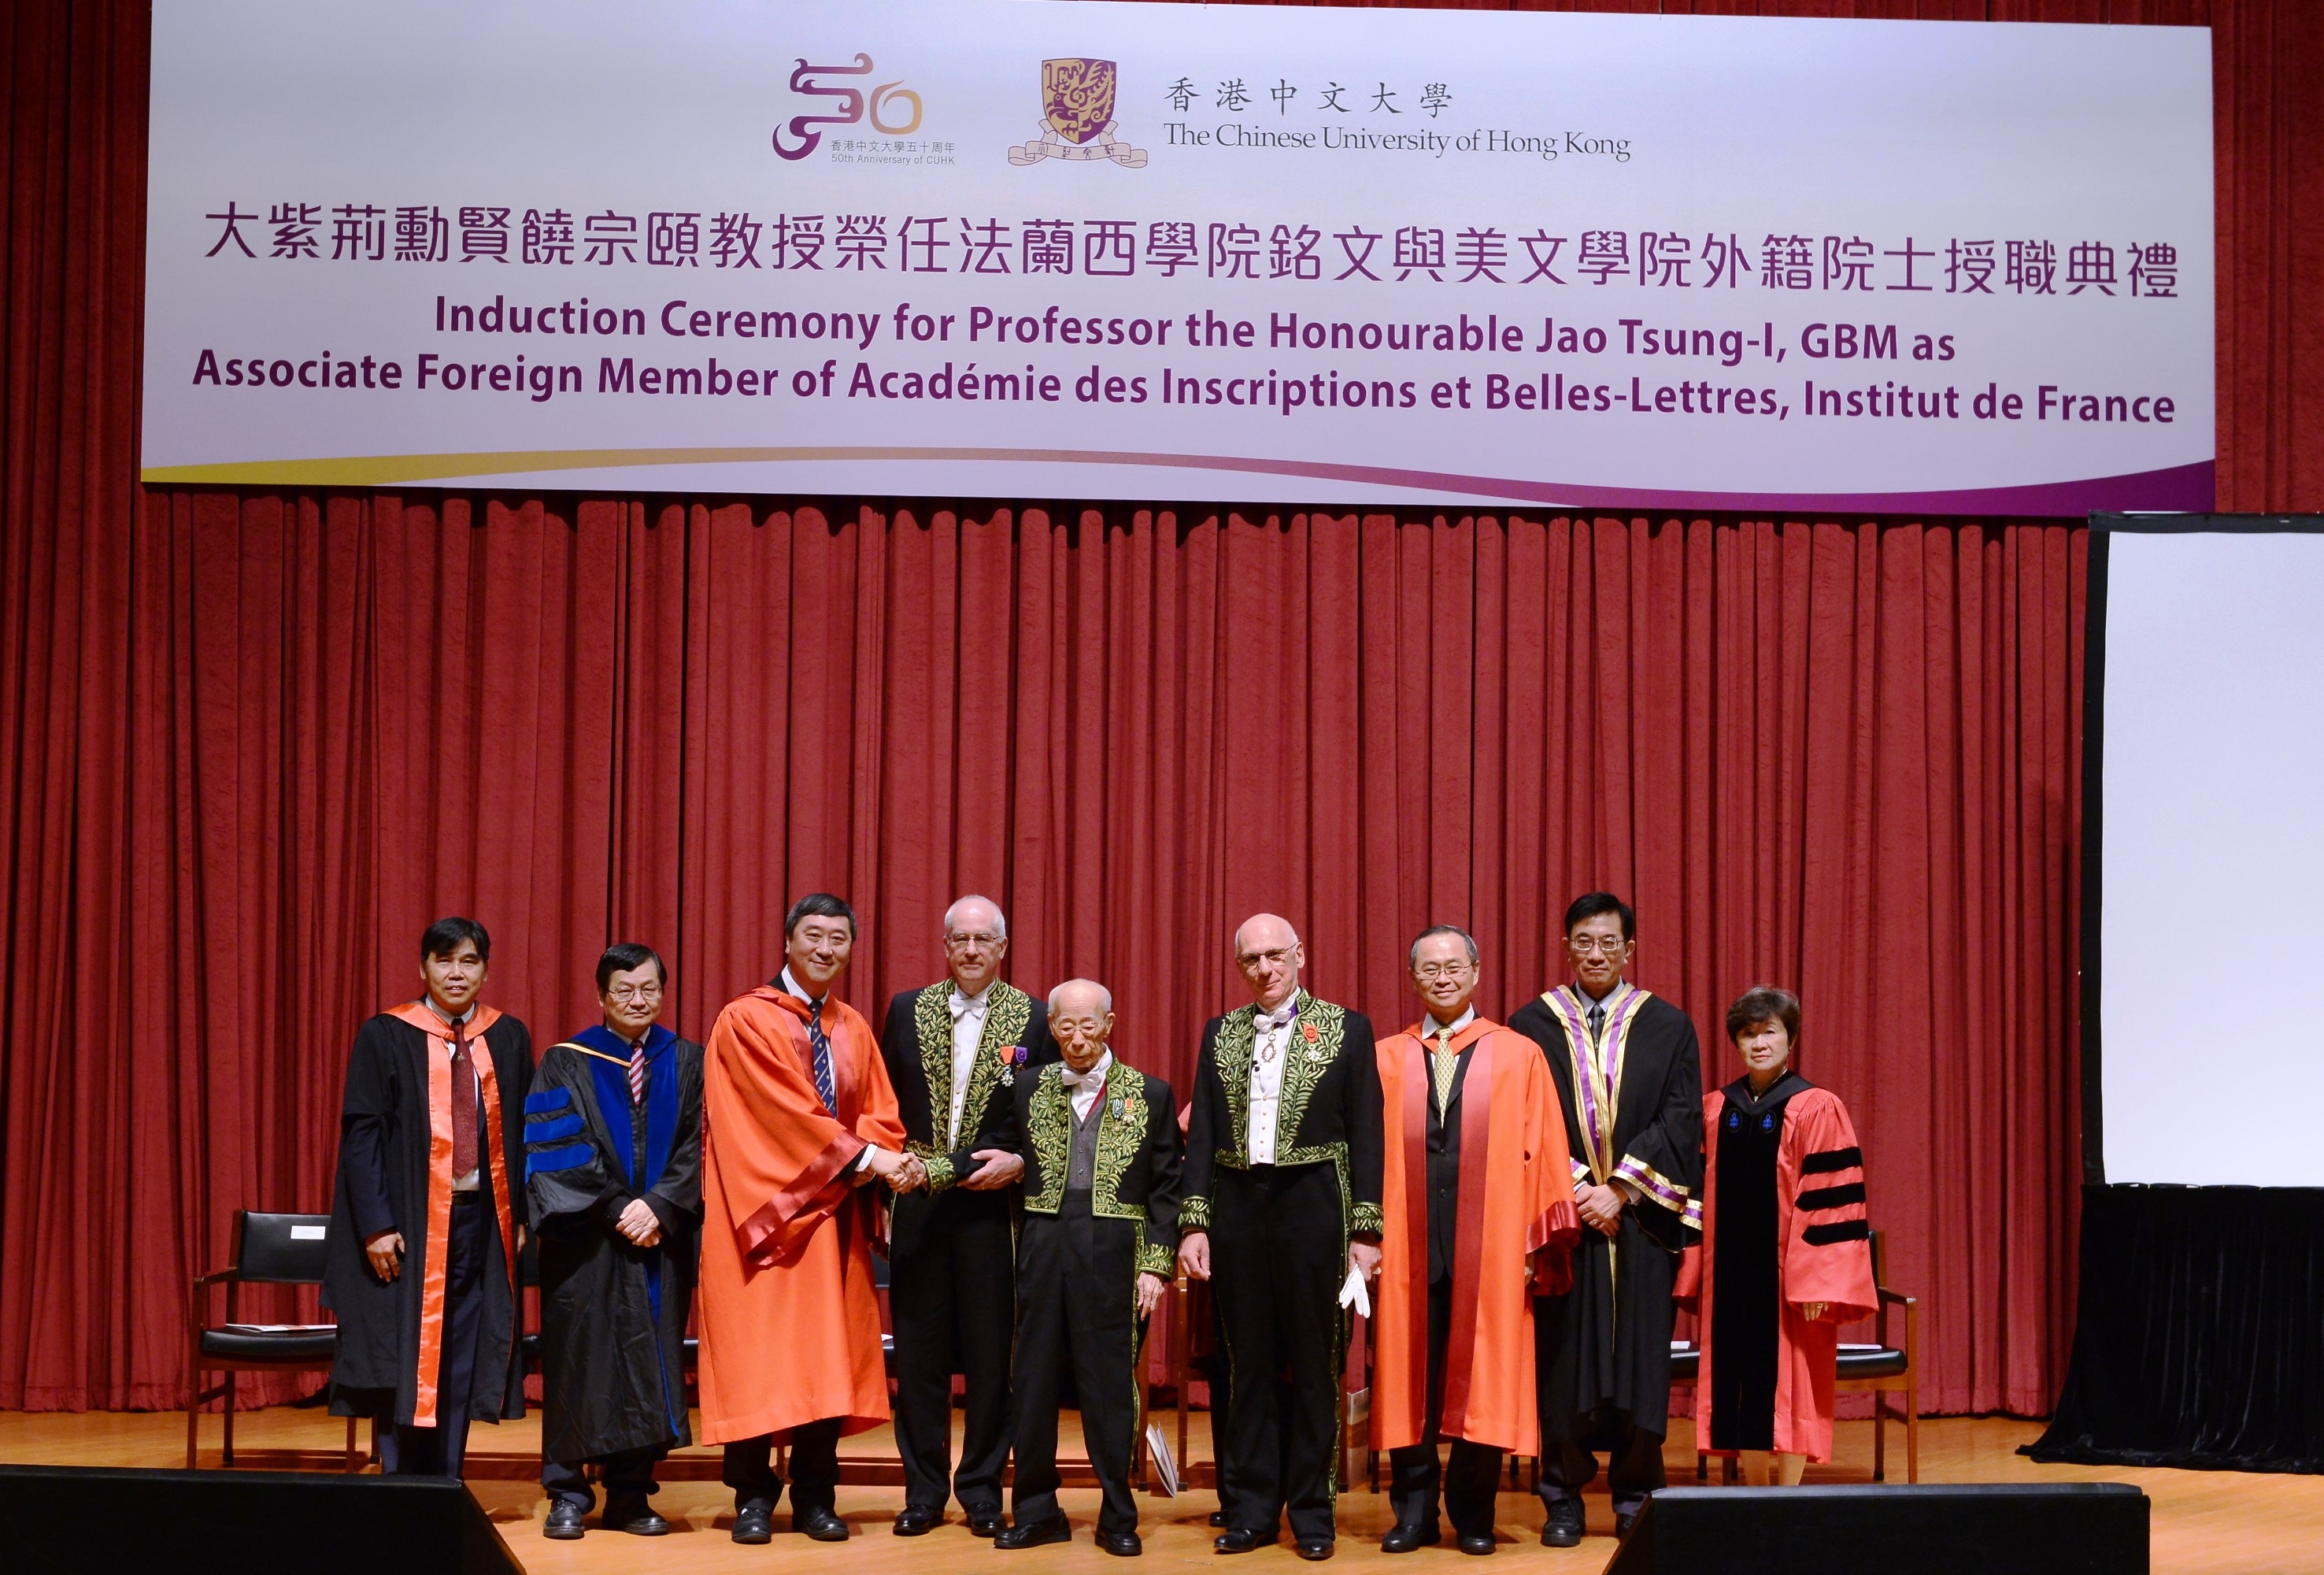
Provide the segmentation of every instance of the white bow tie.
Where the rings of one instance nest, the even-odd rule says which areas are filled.
[[[964,996],[955,988],[949,996],[948,1005],[951,1015],[955,1023],[973,1012],[982,1012],[987,1004],[988,996],[980,996],[973,1000]]]
[[[1286,1026],[1297,1016],[1296,1001],[1287,1003],[1274,1013],[1259,1013],[1254,1019],[1259,1032],[1271,1032]]]
[[[1061,1069],[1061,1080],[1066,1088],[1078,1088],[1085,1083],[1098,1081],[1102,1074],[1102,1069],[1093,1066],[1088,1072],[1078,1072],[1068,1067]]]

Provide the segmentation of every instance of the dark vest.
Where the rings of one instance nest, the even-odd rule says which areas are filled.
[[[1456,1257],[1462,1094],[1476,1041],[1459,1052],[1446,1110],[1439,1112],[1434,1090],[1434,1038],[1424,1040],[1430,1079],[1426,1129],[1429,1282],[1435,1284],[1449,1278]]]
[[[1098,1139],[1105,1101],[1102,1089],[1098,1098],[1093,1101],[1087,1117],[1071,1122],[1072,1135],[1062,1213],[1087,1215],[1091,1210]],[[1077,1089],[1066,1089],[1069,1113],[1072,1099]]]

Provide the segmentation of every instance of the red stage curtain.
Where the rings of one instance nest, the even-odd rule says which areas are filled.
[[[1719,1011],[1747,983],[1796,980],[1809,1004],[1803,1065],[1855,1105],[1896,1272],[1929,1309],[1928,1398],[1940,1409],[2045,1411],[2063,1367],[2078,1160],[2072,1006],[2082,533],[2064,525],[1333,514],[1192,508],[142,492],[134,484],[145,51],[140,9],[26,0],[0,17],[9,177],[0,394],[6,407],[0,611],[0,919],[12,975],[0,1021],[0,1407],[165,1406],[180,1402],[184,1282],[221,1257],[233,1208],[326,1206],[344,1046],[361,1014],[413,990],[416,931],[439,911],[474,912],[494,930],[493,998],[552,1035],[586,1021],[588,964],[608,939],[649,938],[674,961],[681,1029],[700,1034],[720,999],[773,971],[783,903],[811,884],[850,892],[866,914],[856,1001],[933,975],[944,901],[982,888],[1010,904],[1021,982],[1092,971],[1117,987],[1128,1056],[1183,1082],[1199,1020],[1235,998],[1226,931],[1251,908],[1282,906],[1309,934],[1317,988],[1398,1022],[1400,949],[1420,923],[1449,917],[1478,928],[1500,1010],[1553,977],[1555,913],[1575,890],[1607,883],[1635,896],[1646,925],[1638,977],[1692,1009],[1723,1078]],[[2310,8],[2279,3],[2139,9],[2219,28],[2222,507],[2319,507],[2316,116],[2324,46]],[[2099,5],[2027,6],[2048,19],[2104,20]]]

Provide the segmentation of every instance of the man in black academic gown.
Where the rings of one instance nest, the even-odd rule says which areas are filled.
[[[1055,1055],[1043,1004],[997,978],[1009,947],[1005,919],[996,904],[981,896],[956,900],[944,917],[947,978],[892,998],[881,1038],[881,1052],[911,1152],[927,1166],[927,1187],[895,1197],[890,1231],[890,1300],[896,1357],[895,1430],[905,1476],[905,1505],[893,1524],[897,1535],[921,1535],[943,1521],[946,1499],[956,1493],[974,1535],[993,1536],[1001,1525],[1001,1474],[1007,1456],[1011,1338],[1015,1317],[1015,1240],[1011,1219],[1012,1190],[1020,1174],[1014,1090]],[[964,1375],[965,1430],[956,1478],[951,1463],[951,1377]]]
[[[1064,1060],[1019,1080],[1016,1102],[1027,1147],[1012,1413],[1015,1524],[998,1536],[999,1548],[1019,1549],[1070,1541],[1071,1529],[1058,1504],[1056,1450],[1060,1398],[1069,1376],[1076,1395],[1084,1445],[1103,1492],[1094,1538],[1108,1553],[1133,1557],[1143,1552],[1130,1479],[1143,1413],[1142,1330],[1167,1291],[1176,1255],[1181,1142],[1170,1086],[1115,1059],[1107,1044],[1115,1023],[1110,993],[1093,981],[1075,978],[1051,991],[1049,1021]]]
[[[1573,980],[1517,1009],[1508,1024],[1541,1045],[1563,1103],[1582,1237],[1572,1250],[1571,1291],[1536,1301],[1536,1374],[1541,1443],[1540,1490],[1548,1512],[1542,1540],[1551,1546],[1576,1546],[1586,1532],[1580,1492],[1598,1475],[1594,1448],[1605,1447],[1618,1535],[1626,1531],[1649,1494],[1665,1484],[1661,1450],[1666,1431],[1674,1288],[1680,1252],[1699,1235],[1702,1139],[1701,1054],[1692,1024],[1683,1010],[1624,981],[1636,943],[1634,912],[1615,895],[1593,892],[1576,900],[1566,912],[1565,932]]]
[[[523,1366],[517,1338],[515,1265],[524,1235],[515,1190],[522,1185],[521,1111],[533,1073],[530,1038],[524,1024],[479,1003],[491,946],[484,926],[466,918],[442,918],[421,937],[423,998],[369,1019],[357,1033],[348,1065],[323,1296],[340,1326],[330,1411],[380,1421],[382,1468],[390,1474],[459,1476],[470,1420],[521,1416]]]
[[[603,1525],[645,1536],[666,1533],[669,1525],[650,1508],[656,1464],[671,1450],[691,1442],[684,1377],[684,1343],[696,1268],[701,1208],[703,1047],[657,1024],[667,979],[659,954],[640,944],[610,947],[595,970],[604,1020],[547,1051],[525,1105],[528,1182],[540,1259],[543,1394],[543,1485],[551,1501],[543,1534],[558,1541],[579,1537],[595,1496],[583,1468],[596,1463],[607,1494]]]
[[[1372,1027],[1365,1015],[1318,1000],[1298,988],[1303,948],[1288,921],[1260,913],[1236,931],[1235,959],[1255,1003],[1209,1022],[1198,1053],[1187,1137],[1179,1260],[1191,1277],[1209,1279],[1227,1357],[1227,1395],[1218,1441],[1224,1527],[1214,1548],[1233,1554],[1274,1543],[1286,1510],[1300,1556],[1320,1561],[1333,1553],[1340,1394],[1349,1321],[1338,1296],[1350,1271],[1375,1279],[1379,1265],[1382,1109]],[[1288,1368],[1288,1390],[1278,1390],[1277,1375]]]

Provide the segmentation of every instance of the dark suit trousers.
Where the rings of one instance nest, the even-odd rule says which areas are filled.
[[[381,1429],[379,1449],[383,1475],[462,1476],[484,1304],[483,1282],[488,1254],[487,1231],[497,1229],[497,1218],[487,1191],[479,1189],[466,1204],[456,1200],[450,1209],[447,1242],[445,1299],[437,1395],[437,1426],[400,1425]],[[410,1253],[401,1272],[419,1273],[422,1269],[418,1253]]]
[[[792,1510],[795,1515],[810,1508],[834,1509],[838,1474],[836,1450],[843,1418],[832,1417],[800,1425],[790,1431],[788,1459],[791,1471]],[[785,1479],[772,1468],[772,1435],[730,1442],[724,1447],[724,1484],[734,1489],[736,1511],[752,1508],[772,1511],[782,1494]]]
[[[1012,1406],[1015,1468],[1012,1503],[1017,1525],[1035,1524],[1058,1516],[1057,1432],[1063,1379],[1070,1370],[1078,1399],[1084,1446],[1103,1490],[1097,1527],[1106,1533],[1135,1533],[1139,1516],[1129,1480],[1137,1443],[1140,1403],[1135,1271],[1120,1273],[1122,1253],[1100,1251],[1099,1231],[1134,1231],[1135,1225],[1092,1218],[1087,1192],[1067,1191],[1059,1217],[1027,1216],[1021,1238],[1020,1308]]]
[[[899,1201],[925,1209],[905,1251],[891,1263],[890,1292],[898,1378],[894,1423],[906,1480],[905,1504],[940,1512],[952,1495],[971,1513],[999,1514],[1009,1439],[1010,1348],[1015,1313],[1015,1253],[1005,1193],[951,1192],[936,1199]],[[951,1463],[951,1376],[957,1370],[964,1378],[965,1435],[956,1477]]]
[[[1636,1513],[1647,1496],[1665,1486],[1662,1433],[1637,1426],[1628,1413],[1609,1407],[1588,1413],[1576,1413],[1572,1397],[1576,1393],[1575,1363],[1593,1359],[1567,1337],[1563,1320],[1579,1314],[1580,1292],[1535,1299],[1541,1449],[1538,1492],[1545,1504],[1579,1496],[1599,1473],[1594,1447],[1608,1449],[1607,1481],[1617,1514]]]
[[[618,1505],[625,1499],[634,1502],[657,1493],[656,1468],[668,1452],[660,1449],[647,1449],[608,1455],[591,1461],[558,1461],[544,1459],[540,1481],[551,1501],[565,1500],[579,1505],[586,1515],[595,1502],[595,1492],[586,1477],[585,1466],[597,1464],[609,1505]]]
[[[1286,1510],[1295,1538],[1333,1539],[1341,1395],[1342,1323],[1336,1295],[1347,1272],[1338,1181],[1331,1163],[1217,1172],[1210,1236],[1214,1302],[1228,1353],[1229,1385],[1220,1459],[1227,1525],[1274,1536]],[[1277,1386],[1277,1374],[1288,1369],[1288,1388]]]
[[[1452,1441],[1449,1463],[1440,1469],[1438,1426],[1441,1422],[1452,1287],[1449,1276],[1430,1285],[1428,1296],[1428,1357],[1425,1436],[1420,1443],[1390,1450],[1390,1496],[1397,1521],[1401,1524],[1435,1524],[1440,1475],[1446,1509],[1459,1535],[1489,1535],[1493,1531],[1498,1487],[1504,1456],[1499,1449],[1457,1439]]]

